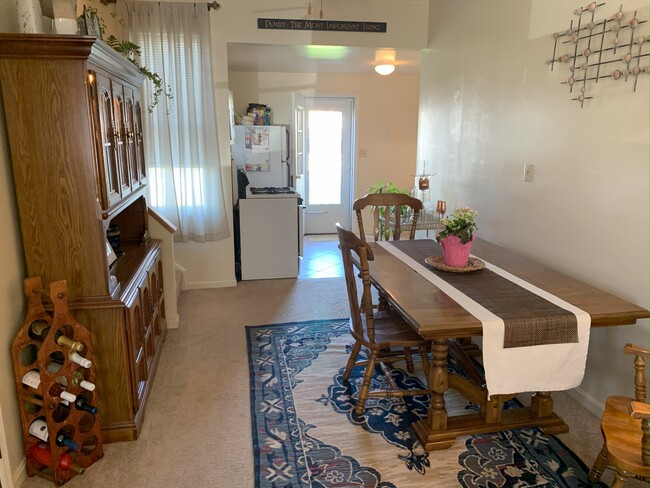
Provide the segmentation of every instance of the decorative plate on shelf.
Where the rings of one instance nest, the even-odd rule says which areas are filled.
[[[428,264],[438,270],[442,271],[460,273],[476,271],[485,268],[485,262],[477,258],[469,257],[467,266],[463,267],[454,267],[448,266],[444,264],[444,256],[430,256],[425,259],[425,263]]]

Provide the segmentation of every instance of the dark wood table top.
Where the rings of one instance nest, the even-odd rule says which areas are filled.
[[[374,261],[370,262],[370,273],[373,284],[384,293],[410,324],[423,337],[428,339],[439,338],[468,337],[482,335],[482,327],[479,321],[431,283],[375,242],[368,242],[374,253]],[[487,261],[589,313],[593,326],[633,325],[637,320],[650,317],[650,311],[533,261],[514,252],[477,238],[472,249],[472,254]],[[431,239],[432,249],[440,244]]]

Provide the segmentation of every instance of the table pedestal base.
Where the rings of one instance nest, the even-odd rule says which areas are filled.
[[[534,416],[530,407],[506,409],[501,414],[501,421],[497,423],[488,423],[478,414],[453,416],[447,419],[447,428],[443,430],[429,430],[426,419],[421,420],[414,424],[412,428],[418,440],[426,451],[447,449],[451,447],[457,437],[462,436],[487,433],[523,428],[538,427],[546,434],[551,435],[569,432],[569,428],[559,416],[553,413],[549,416],[539,417]]]

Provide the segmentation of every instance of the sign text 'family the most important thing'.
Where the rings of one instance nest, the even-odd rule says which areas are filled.
[[[306,30],[321,31],[354,32],[381,33],[387,33],[387,23],[383,22],[345,21],[310,20],[304,19],[282,19],[258,18],[258,29]]]

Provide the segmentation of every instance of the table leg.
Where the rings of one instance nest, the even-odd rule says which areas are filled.
[[[447,428],[447,413],[445,403],[444,394],[448,388],[448,373],[447,366],[448,348],[447,339],[434,339],[432,345],[432,363],[430,384],[431,392],[431,401],[428,416],[428,426],[430,431],[443,430]]]
[[[552,411],[553,403],[550,392],[538,392],[533,396],[531,407],[514,408],[503,411],[503,403],[512,396],[497,395],[487,398],[485,391],[456,375],[449,375],[447,369],[448,343],[446,339],[434,339],[431,347],[433,359],[429,377],[429,386],[431,393],[431,402],[427,418],[413,424],[413,433],[426,451],[445,449],[450,448],[459,436],[474,435],[505,430],[538,427],[546,434],[551,435],[568,432],[568,426]],[[464,414],[448,416],[444,396],[451,383],[452,388],[476,403],[481,404],[482,412],[475,414]]]
[[[550,392],[536,392],[531,398],[531,409],[534,416],[539,417],[547,417],[553,415],[553,400]]]

